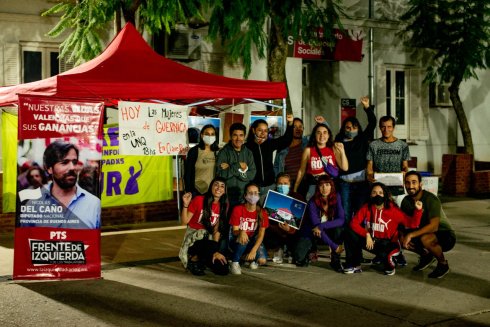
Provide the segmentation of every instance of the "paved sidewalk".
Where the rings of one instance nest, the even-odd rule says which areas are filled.
[[[102,238],[103,279],[82,281],[31,282],[17,283],[10,281],[12,253],[9,237],[0,238],[0,326],[214,326],[467,326],[490,326],[490,199],[445,198],[444,208],[457,234],[458,240],[454,249],[446,255],[452,271],[442,279],[428,279],[427,275],[434,266],[424,272],[412,272],[410,268],[417,263],[417,256],[405,251],[409,266],[398,269],[395,276],[385,276],[371,267],[365,267],[363,274],[347,275],[335,273],[329,268],[327,256],[321,256],[319,262],[306,268],[297,268],[292,265],[270,265],[253,271],[244,268],[241,276],[216,276],[209,272],[204,277],[195,277],[183,270],[177,258],[178,249],[184,233],[183,229],[141,231],[133,233],[105,233]]]

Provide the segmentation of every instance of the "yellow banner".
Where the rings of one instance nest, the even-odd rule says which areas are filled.
[[[119,150],[119,128],[116,126],[108,126],[104,128],[104,137],[102,163],[102,193],[101,197],[102,201],[102,207],[120,206],[169,200],[173,198],[173,181],[172,156],[138,156],[120,155]]]
[[[3,211],[4,213],[11,212],[15,212],[16,206],[17,178],[16,180],[17,172],[17,141],[18,117],[12,114],[6,112],[2,112],[2,152],[3,164],[3,195],[2,199]]]

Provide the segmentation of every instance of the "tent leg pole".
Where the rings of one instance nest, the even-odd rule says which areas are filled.
[[[286,98],[283,98],[282,110],[283,124],[283,129],[285,133],[287,126],[286,115],[287,105]]]
[[[179,179],[180,181],[179,157],[177,154],[175,157],[176,178],[176,184],[177,202],[178,214],[178,218],[179,224],[181,221],[180,213],[181,211],[180,190]]]

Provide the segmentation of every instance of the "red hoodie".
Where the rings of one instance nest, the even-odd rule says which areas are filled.
[[[412,217],[407,215],[403,212],[395,205],[391,204],[390,208],[377,209],[375,205],[364,204],[354,216],[350,223],[351,229],[364,238],[369,231],[372,237],[380,239],[389,239],[396,242],[398,237],[397,229],[399,224],[401,224],[408,228],[416,228],[419,226],[423,210],[415,210]]]

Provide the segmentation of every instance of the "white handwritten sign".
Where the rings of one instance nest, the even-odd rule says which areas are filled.
[[[188,146],[187,141],[188,119],[188,107],[169,104],[161,104],[120,101],[118,105],[120,153],[126,155],[176,155]]]

